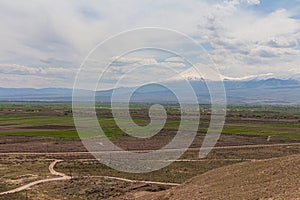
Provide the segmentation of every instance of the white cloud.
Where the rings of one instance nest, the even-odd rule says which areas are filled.
[[[183,63],[186,61],[182,58],[178,56],[175,57],[170,57],[166,59],[165,58],[165,62],[178,62],[181,63],[179,62]]]
[[[125,65],[125,66],[130,64],[145,65],[157,65],[158,63],[156,59],[154,58],[149,58],[133,57],[126,57],[122,56],[124,57],[118,57],[113,59],[113,64],[124,65]]]
[[[186,66],[187,65],[183,63],[173,62],[164,62],[161,64],[169,66],[171,68],[182,68]]]
[[[68,74],[73,73],[74,75],[75,70],[63,68],[55,68],[51,67],[47,68],[36,67],[32,67],[24,65],[14,64],[0,64],[0,72],[6,74],[33,75],[54,75],[52,74],[57,75]]]
[[[43,78],[36,79],[36,87],[40,86],[41,80],[51,79],[49,87],[57,77],[67,77],[66,82],[57,82],[70,88],[73,84],[72,79],[85,56],[94,46],[108,37],[121,31],[139,27],[163,27],[177,30],[192,36],[202,43],[208,43],[212,46],[208,50],[225,75],[237,77],[257,73],[292,74],[299,66],[300,19],[293,17],[300,12],[298,4],[291,8],[280,6],[269,12],[255,10],[260,6],[260,0],[228,0],[200,1],[196,0],[182,1],[178,0],[156,1],[147,0],[143,1],[133,0],[120,1],[114,0],[104,0],[100,2],[96,0],[85,1],[81,0],[70,1],[48,0],[41,1],[37,0],[17,1],[1,0],[0,5],[0,63],[7,63],[0,65],[1,76],[12,77],[38,76]],[[151,57],[140,59],[136,58],[122,58],[118,62],[129,67],[136,65],[154,65],[165,64],[175,68],[185,68],[184,63],[177,58],[171,58],[160,60],[155,57]],[[8,85],[16,86],[14,78]],[[95,62],[95,67],[100,65]]]
[[[251,5],[256,5],[260,4],[260,0],[246,0],[247,3]]]
[[[300,54],[298,41],[300,40],[300,23],[299,19],[293,18],[291,13],[287,9],[279,8],[269,13],[259,13],[240,7],[240,3],[229,1],[231,3],[221,3],[211,11],[211,15],[207,18],[207,22],[199,26],[199,31],[207,35],[207,39],[213,48],[210,52],[215,62],[219,64],[223,73],[229,76],[247,76],[248,74],[273,73],[277,75],[290,73],[285,69],[298,67],[298,58]],[[223,9],[226,12],[218,12]]]
[[[64,81],[66,80],[52,77],[43,77],[36,75],[28,75],[8,74],[4,74],[0,73],[0,83],[1,87],[5,87],[22,88],[38,88],[57,87],[70,87],[70,85]]]

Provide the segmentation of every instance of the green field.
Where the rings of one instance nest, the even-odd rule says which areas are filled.
[[[71,108],[71,104],[55,103],[57,104],[29,103],[0,103],[0,136],[10,135],[25,136],[33,136],[58,137],[70,139],[79,137],[74,126]],[[232,134],[256,136],[278,136],[292,138],[300,138],[300,107],[276,106],[244,106],[228,106],[226,122],[223,130],[223,134]],[[104,104],[97,104],[98,120],[106,135],[112,139],[124,137],[124,133],[119,129],[111,115],[109,106]],[[131,107],[131,111],[133,119],[139,125],[144,126],[149,123],[148,111],[149,105],[136,105]],[[166,106],[168,115],[172,117],[167,121],[163,129],[171,131],[177,130],[180,124],[180,117],[178,117],[179,108],[175,106]],[[199,132],[205,133],[208,127],[210,115],[208,106],[201,106],[201,119],[199,128]],[[97,135],[97,133],[87,133],[88,137]],[[131,126],[126,128],[131,131]],[[125,118],[122,122],[126,122]]]

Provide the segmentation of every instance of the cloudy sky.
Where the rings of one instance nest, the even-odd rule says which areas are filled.
[[[279,77],[288,77],[299,76],[300,72],[300,0],[186,0],[166,0],[162,1],[144,0],[126,0],[122,1],[112,0],[76,0],[72,1],[50,0],[32,0],[22,1],[0,0],[0,87],[72,87],[75,76],[82,62],[87,55],[98,43],[119,32],[141,27],[160,27],[176,30],[188,35],[203,45],[219,68],[220,72],[225,76],[234,77],[242,77],[251,75],[270,74]],[[137,53],[129,57],[120,59],[117,64],[122,67],[131,66],[133,62],[137,64],[157,65],[168,65],[172,67],[181,67],[184,71],[187,67],[180,59],[169,56],[153,55],[155,54],[141,56]]]

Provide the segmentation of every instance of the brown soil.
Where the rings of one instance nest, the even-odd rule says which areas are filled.
[[[130,199],[153,200],[184,200],[191,199],[195,200],[199,199],[203,200],[208,199],[285,199],[300,199],[300,154],[287,157],[242,163],[227,166],[212,170],[199,176],[193,178],[182,185],[163,192],[138,194],[134,193],[115,199]]]
[[[11,125],[7,125],[3,126],[3,124],[0,128],[0,132],[7,133],[23,132],[27,132],[44,131],[63,130],[75,130],[75,128],[74,126],[70,126],[52,125],[35,126],[17,127],[13,127],[12,123]]]
[[[3,136],[1,137],[0,138],[0,152],[63,152],[82,151],[86,151],[85,147],[83,145],[79,139],[75,139],[69,140],[56,138],[46,137],[38,137],[16,136]]]
[[[25,127],[21,127],[24,129],[36,129],[51,130],[75,130],[75,127],[74,126],[70,126],[54,125],[44,125],[40,126],[35,126]]]
[[[0,152],[66,152],[83,151],[87,151],[79,139],[64,139],[49,137],[40,137],[18,136],[0,136]],[[127,150],[148,150],[159,149],[168,143],[172,139],[174,132],[169,132],[149,140],[142,140],[130,137],[125,137],[121,139],[116,139],[112,141],[120,147]],[[253,136],[235,135],[230,135],[222,134],[216,146],[218,147],[227,146],[232,146],[268,144],[284,143],[297,142],[286,138],[283,139],[279,137],[272,137],[272,141],[268,142],[266,137]],[[205,134],[198,134],[194,141],[190,147],[193,148],[199,148],[201,145]]]
[[[82,178],[78,179],[76,178],[69,181],[55,182],[51,182],[36,186],[32,188],[28,195],[29,199],[40,200],[66,199],[79,200],[83,200],[90,199],[88,200],[104,199],[108,199],[120,196],[132,191],[138,192],[146,190],[156,192],[164,190],[171,187],[153,185],[141,183],[129,183],[120,181],[100,179],[88,178]]]
[[[127,150],[154,150],[163,148],[166,145],[172,140],[177,132],[171,131],[167,131],[157,136],[147,139],[142,139],[130,137],[126,137],[118,139],[113,140],[114,143],[120,147]],[[290,139],[286,138],[277,137],[273,136],[271,141],[267,141],[267,137],[261,136],[234,135],[222,134],[217,142],[216,147],[232,146],[255,145],[267,144],[290,143],[297,142],[297,140]],[[201,133],[198,133],[193,142],[190,146],[190,148],[200,148],[202,144],[205,134]]]

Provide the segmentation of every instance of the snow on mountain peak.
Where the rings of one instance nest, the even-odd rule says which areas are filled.
[[[204,78],[200,73],[198,73],[194,67],[192,67],[182,72],[178,75],[168,80],[171,81],[178,81],[182,80],[197,81],[211,80],[214,81],[212,77],[208,77]],[[220,74],[220,76],[221,80],[226,81],[240,81],[259,80],[266,80],[272,78],[276,78],[276,76],[272,73],[265,73],[267,74],[251,75],[240,77],[233,77],[227,76]]]

